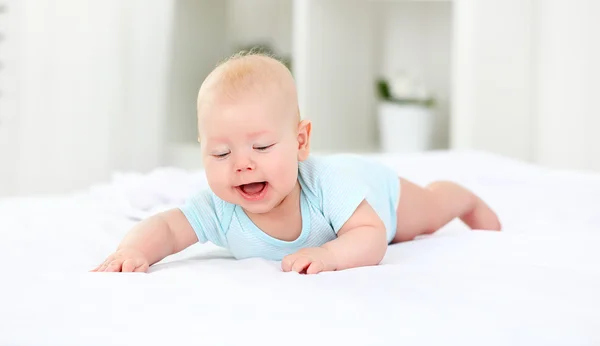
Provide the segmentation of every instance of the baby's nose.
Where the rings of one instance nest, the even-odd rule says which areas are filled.
[[[254,166],[250,160],[246,159],[240,159],[236,164],[235,168],[236,172],[251,171],[254,169]]]

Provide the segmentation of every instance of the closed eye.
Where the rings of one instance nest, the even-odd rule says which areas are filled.
[[[274,146],[276,144],[270,144],[272,145],[264,146],[256,147],[253,149],[260,151],[264,151]]]
[[[224,158],[229,155],[229,151],[228,153],[218,154],[217,154],[212,155],[216,158]]]

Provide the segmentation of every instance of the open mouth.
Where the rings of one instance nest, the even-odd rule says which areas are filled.
[[[253,182],[255,183],[243,184],[235,187],[245,199],[254,201],[262,199],[266,193],[268,185],[268,182]]]

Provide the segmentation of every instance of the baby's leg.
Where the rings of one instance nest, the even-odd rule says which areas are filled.
[[[458,217],[472,229],[491,230],[500,230],[501,226],[497,216],[481,199],[468,190],[454,183],[442,181],[435,182],[423,188],[404,179],[400,178],[401,191],[399,204],[397,210],[397,231],[392,243],[411,240],[419,235],[433,233],[454,219]]]

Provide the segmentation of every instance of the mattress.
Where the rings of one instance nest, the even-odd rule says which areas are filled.
[[[121,171],[109,181],[69,195],[0,199],[0,345],[397,345],[600,345],[600,336],[600,204],[600,174],[553,170],[480,152],[433,152],[424,154],[373,155],[405,177],[422,184],[439,179],[452,179],[477,192],[497,211],[505,229],[502,233],[469,230],[456,220],[433,235],[390,246],[381,265],[310,276],[281,272],[279,263],[260,259],[234,260],[227,251],[209,244],[195,245],[154,265],[147,274],[93,273],[87,272],[113,251],[125,233],[140,218],[175,205],[206,184],[203,172],[164,167],[144,174]]]

